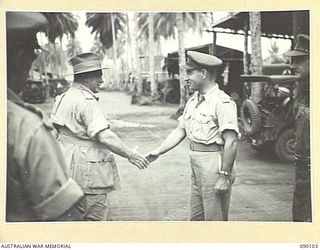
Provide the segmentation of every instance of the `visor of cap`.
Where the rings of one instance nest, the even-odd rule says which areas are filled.
[[[302,56],[307,56],[310,54],[304,51],[294,50],[291,51],[290,51],[286,53],[285,52],[285,56],[289,57]]]
[[[181,66],[181,67],[187,70],[198,69],[202,69],[200,67],[194,64],[186,63],[179,66]]]
[[[48,23],[47,22],[46,18],[41,13],[33,12],[13,12],[9,11],[11,12],[6,12],[6,23],[7,31],[10,32],[28,31],[28,32],[32,31],[36,32],[41,31],[45,31],[45,29]]]

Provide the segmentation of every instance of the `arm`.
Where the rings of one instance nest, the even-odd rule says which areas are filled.
[[[237,146],[238,125],[237,120],[237,113],[236,106],[234,102],[230,100],[225,100],[218,103],[217,106],[217,114],[219,125],[219,129],[221,136],[224,141],[223,157],[221,165],[221,170],[226,171],[230,174],[233,168],[234,161],[236,156]],[[226,193],[229,191],[231,182],[230,177],[220,174],[219,178],[218,178],[214,188],[217,193]]]
[[[104,145],[106,147],[111,151],[123,157],[128,159],[132,164],[136,165],[139,169],[143,169],[147,167],[148,163],[148,161],[141,155],[134,150],[129,149],[121,140],[116,134],[109,129],[104,129],[96,134],[96,137],[100,143]]]
[[[171,132],[163,142],[163,143],[154,150],[148,153],[146,157],[147,157],[148,161],[151,162],[155,160],[161,155],[169,151],[178,145],[186,136],[186,134],[185,129],[184,129],[179,126]]]
[[[237,143],[238,143],[237,139],[237,135],[235,131],[231,130],[225,130],[222,135],[223,138],[225,143],[224,146],[223,159],[222,163],[221,170],[226,171],[229,173],[231,173],[236,155],[237,149]]]
[[[161,155],[169,151],[178,145],[186,136],[185,130],[179,127],[178,127],[172,131],[167,137],[161,145],[156,149],[159,153],[159,155]]]
[[[221,168],[222,171],[226,171],[230,174],[232,172],[234,161],[236,156],[237,148],[237,134],[235,131],[231,130],[225,130],[222,135],[223,138],[225,143],[224,146],[222,163]],[[217,193],[226,193],[229,191],[230,187],[230,177],[220,174],[220,175],[216,183],[214,188]]]
[[[129,149],[121,140],[115,133],[110,130],[110,125],[109,121],[105,118],[103,113],[98,106],[98,103],[95,101],[89,101],[82,103],[79,109],[81,110],[80,115],[81,120],[82,120],[87,128],[87,133],[92,139],[96,139],[111,151],[119,155],[128,159],[131,163],[135,165],[140,169],[147,168],[148,162],[143,156],[134,150]]]
[[[83,197],[83,193],[80,188],[74,180],[68,178],[64,159],[59,146],[53,136],[42,125],[32,136],[26,148],[23,144],[19,149],[20,155],[24,155],[26,149],[26,156],[17,158],[21,167],[22,183],[28,199],[32,205],[35,213],[40,220],[82,220],[83,213],[76,204]]]

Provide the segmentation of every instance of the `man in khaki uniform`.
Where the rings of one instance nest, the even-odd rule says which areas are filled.
[[[7,171],[6,216],[7,222],[28,221],[65,220],[82,220],[83,212],[79,206],[83,193],[74,180],[68,178],[65,162],[59,146],[56,141],[53,128],[40,109],[30,104],[24,103],[18,95],[22,90],[29,72],[32,62],[36,56],[34,50],[40,48],[37,42],[36,33],[47,28],[47,22],[43,14],[32,12],[6,12],[7,43],[7,78],[8,82],[7,103]]]
[[[296,170],[296,176],[295,189],[293,203],[293,221],[300,222],[312,222],[311,190],[310,175],[310,105],[309,101],[310,81],[309,58],[309,35],[300,34],[297,38],[297,43],[294,49],[286,54],[287,56],[291,57],[291,66],[294,72],[300,76],[295,93],[295,130],[296,142],[294,163]]]
[[[102,69],[99,55],[92,53],[83,53],[71,59],[74,72],[74,82],[70,89],[65,93],[56,98],[51,115],[52,120],[59,133],[59,141],[62,147],[68,167],[68,171],[71,177],[75,179],[82,189],[85,194],[86,199],[82,205],[85,211],[85,220],[107,220],[108,209],[107,200],[107,193],[118,188],[120,184],[118,169],[113,156],[112,152],[126,158],[140,169],[146,168],[149,162],[139,153],[126,147],[120,139],[111,131],[109,122],[105,117],[98,104],[98,98],[95,94],[99,91],[99,86],[102,82]]]
[[[190,141],[190,146],[191,178],[192,182],[191,191],[191,203],[190,220],[204,220],[209,221],[224,220],[228,220],[228,216],[231,191],[231,186],[234,180],[235,176],[233,165],[236,157],[238,128],[236,104],[229,96],[219,89],[218,85],[215,81],[217,76],[217,67],[221,65],[222,61],[214,56],[192,51],[187,51],[188,60],[185,66],[187,73],[187,82],[191,89],[197,91],[190,98],[187,103],[182,116],[179,119],[179,125],[165,140],[159,147],[147,155],[147,160],[152,161],[176,146],[187,136]]]

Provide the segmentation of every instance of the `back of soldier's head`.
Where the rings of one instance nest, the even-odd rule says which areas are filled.
[[[33,12],[6,12],[6,29],[7,51],[7,71],[8,87],[17,92],[18,92],[23,85],[27,77],[32,63],[36,56],[35,53],[35,49],[39,48],[36,36],[37,32],[44,30],[47,24],[47,20],[42,14]]]

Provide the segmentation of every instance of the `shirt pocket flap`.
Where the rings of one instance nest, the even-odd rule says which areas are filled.
[[[201,113],[199,113],[199,122],[203,124],[206,124],[210,122],[211,121],[213,121],[213,116],[207,114]]]

